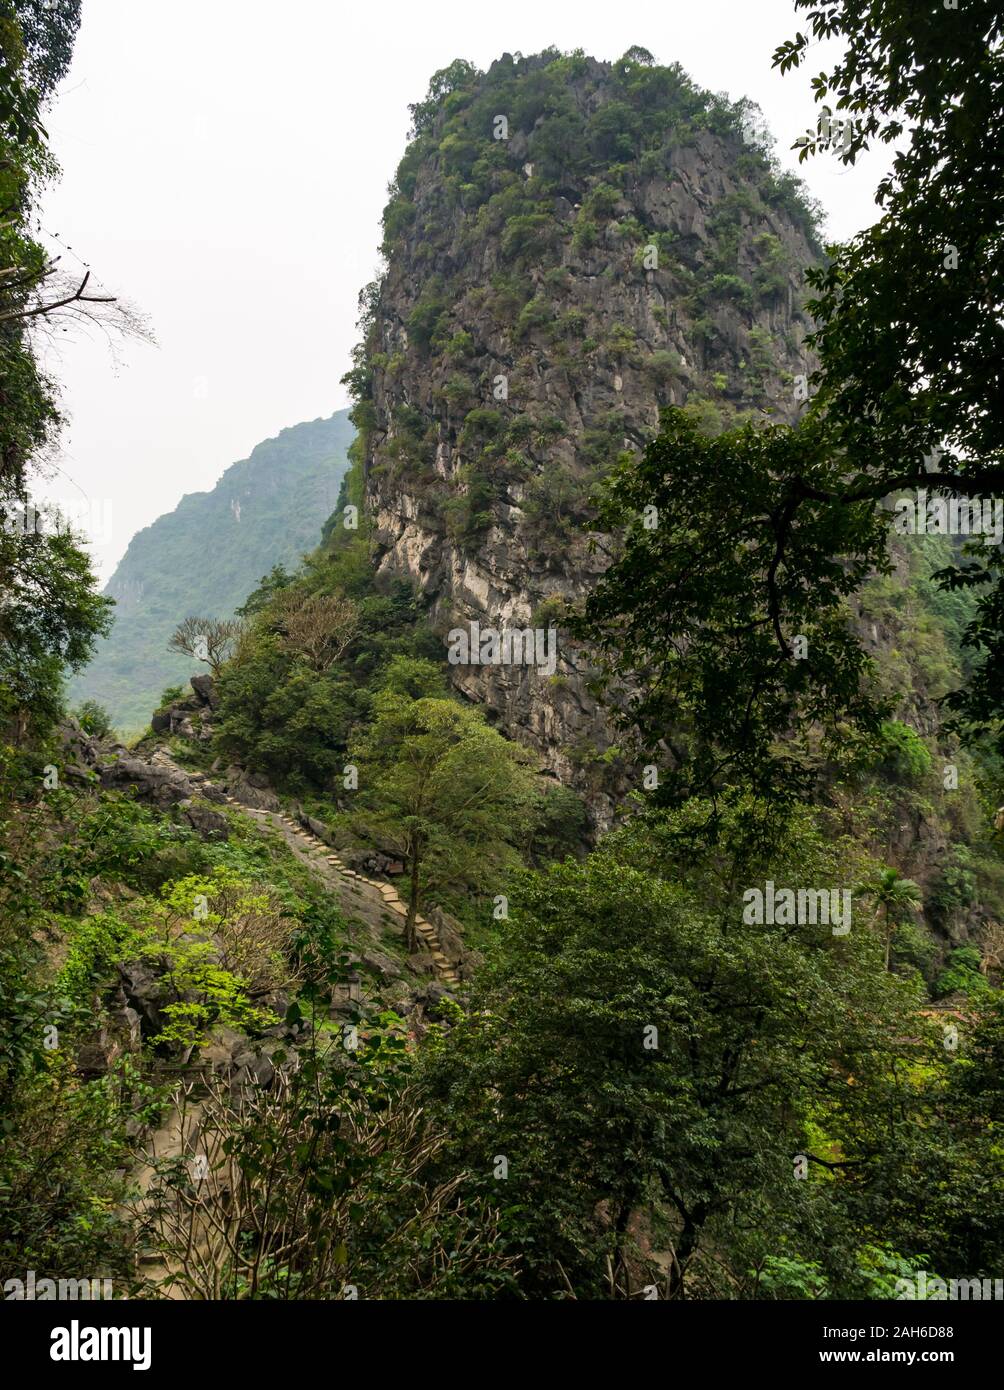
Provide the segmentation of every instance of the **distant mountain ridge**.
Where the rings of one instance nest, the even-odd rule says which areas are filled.
[[[354,431],[345,409],[327,418],[298,424],[255,446],[249,457],[228,467],[211,491],[184,495],[177,507],[135,535],[104,592],[116,600],[114,627],[87,668],[71,680],[69,694],[72,705],[91,698],[105,706],[120,732],[144,728],[165,686],[185,681],[194,668],[191,659],[170,652],[166,644],[177,623],[187,616],[231,617],[264,575],[277,565],[295,566],[319,541],[322,526],[335,508]]]

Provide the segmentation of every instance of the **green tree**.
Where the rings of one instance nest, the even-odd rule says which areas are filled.
[[[89,559],[70,532],[5,532],[0,528],[0,674],[0,718],[13,727],[15,738],[22,739],[31,722],[42,731],[55,720],[61,710],[61,679],[64,668],[79,669],[88,659],[97,637],[107,632],[111,624],[112,600],[97,593]]]
[[[110,601],[96,595],[89,561],[67,529],[38,514],[26,491],[36,454],[53,439],[59,424],[53,388],[37,362],[27,325],[79,299],[79,295],[42,295],[41,289],[54,275],[54,265],[31,233],[32,210],[41,186],[56,172],[40,119],[44,103],[67,68],[80,15],[79,0],[0,0],[0,724],[12,727],[15,739],[22,740],[32,719],[41,730],[58,714],[62,668],[76,669],[87,659],[96,637],[107,630]]]
[[[1000,1129],[1004,1119],[1004,993],[991,991],[969,999],[964,1013],[937,1013],[937,1032],[907,1097],[906,1122],[884,1126],[876,1113],[862,1127],[850,1126],[841,1134],[845,1157],[853,1161],[880,1151],[882,1161],[863,1164],[868,1180],[857,1182],[849,1195],[847,1217],[867,1229],[880,1211],[884,1230],[911,1259],[911,1273],[932,1268],[959,1277],[998,1277],[1004,1258],[1004,1185],[1001,1181]]]
[[[908,919],[921,900],[920,886],[912,879],[902,876],[897,869],[886,866],[860,884],[857,891],[860,895],[871,899],[883,915],[884,961],[886,971],[890,969],[892,943],[896,928]]]
[[[867,499],[876,501],[901,488],[925,487],[951,494],[999,490],[1004,477],[1004,424],[985,403],[999,395],[1004,322],[1000,277],[994,269],[1001,255],[1004,197],[993,154],[1004,134],[1004,113],[999,92],[1004,22],[994,0],[973,0],[963,15],[947,6],[876,6],[860,0],[796,0],[796,8],[810,11],[808,30],[777,49],[774,63],[783,71],[804,62],[814,39],[840,40],[842,57],[812,81],[816,99],[840,119],[840,157],[849,164],[872,143],[901,142],[878,192],[881,218],[845,245],[832,248],[828,265],[807,277],[816,294],[808,306],[818,325],[808,341],[820,358],[811,410],[825,425],[833,455],[844,460],[843,478],[817,494],[822,505],[836,509]],[[954,562],[940,574],[945,587],[974,587],[982,595],[966,641],[984,657],[973,682],[948,700],[963,726],[974,732],[998,722],[1004,646],[1001,639],[1004,606],[998,550],[983,550],[979,561]],[[805,142],[801,157],[834,145],[825,117],[821,131]]]
[[[656,531],[631,530],[624,555],[602,582],[587,615],[603,641],[628,614],[628,656],[645,684],[651,668],[657,694],[679,688],[708,753],[704,771],[790,787],[797,769],[773,742],[818,720],[835,728],[849,720],[874,731],[875,712],[864,685],[867,663],[839,608],[868,572],[887,566],[888,530],[879,503],[899,489],[999,491],[1004,479],[1004,421],[987,403],[1000,395],[1004,315],[1000,276],[1004,195],[996,160],[1004,129],[1000,87],[1002,19],[994,0],[976,0],[962,12],[916,0],[892,7],[861,0],[796,0],[797,9],[810,11],[808,31],[778,49],[774,61],[783,71],[808,59],[813,41],[839,39],[843,56],[812,81],[817,100],[832,107],[801,152],[841,149],[846,163],[873,142],[901,142],[879,191],[881,217],[808,274],[815,329],[807,341],[820,363],[808,382],[812,399],[799,426],[740,430],[701,451],[671,415],[661,438],[618,478],[605,520],[618,526],[650,504],[660,507]],[[981,547],[979,559],[958,559],[940,575],[947,587],[974,587],[981,596],[966,641],[984,657],[973,681],[948,701],[963,726],[973,733],[1000,724],[1004,663],[1004,589],[999,548]],[[654,592],[665,593],[668,618],[650,608]],[[798,635],[809,638],[803,661],[793,661]]]
[[[106,709],[100,704],[93,700],[85,700],[73,712],[85,733],[92,736],[106,737],[113,733],[113,729],[110,717]]]
[[[875,969],[878,943],[866,932],[837,938],[825,927],[742,924],[741,886],[776,871],[814,882],[839,866],[804,817],[793,828],[784,854],[761,859],[740,817],[734,817],[718,850],[698,847],[709,807],[695,804],[675,816],[643,818],[613,835],[581,865],[568,862],[519,879],[506,932],[491,945],[466,1018],[452,1030],[430,1068],[430,1085],[444,1106],[460,1160],[503,1205],[503,1226],[527,1260],[526,1294],[550,1298],[571,1287],[578,1296],[625,1296],[662,1277],[634,1237],[647,1229],[649,1248],[667,1252],[669,1294],[682,1297],[690,1280],[707,1292],[713,1274],[696,1272],[709,1248],[744,1280],[750,1251],[777,1255],[782,1238],[808,1243],[815,1259],[823,1227],[849,1268],[859,1233],[845,1222],[841,1238],[836,1203],[822,1203],[845,1171],[817,1120],[852,1115],[872,1134],[875,1102],[897,1092],[889,1064],[908,1028],[909,985]],[[793,1182],[793,1157],[806,1154],[816,1181]],[[508,1181],[494,1182],[495,1155],[508,1158]]]
[[[488,726],[481,711],[424,690],[441,688],[442,678],[437,668],[426,662],[396,662],[391,665],[385,687],[374,699],[374,717],[354,756],[359,768],[359,805],[354,817],[359,826],[394,848],[405,860],[408,876],[406,942],[409,950],[417,949],[416,917],[429,892],[461,884],[486,888],[502,867],[519,862],[515,850],[527,822],[537,809],[529,755]]]
[[[308,560],[302,573],[293,579],[272,574],[246,604],[246,629],[233,659],[223,666],[218,684],[219,704],[217,748],[226,756],[267,774],[277,786],[328,793],[340,788],[350,737],[369,716],[373,693],[394,656],[440,653],[442,648],[422,621],[409,586],[393,583],[386,592],[373,592],[369,561],[360,566],[355,545],[332,554],[322,550]],[[290,593],[297,594],[310,610],[332,604],[351,621],[351,634],[343,628],[342,637],[351,639],[335,659],[325,639],[320,662],[311,659],[300,643],[289,642]],[[325,622],[319,632],[326,638],[331,629]]]
[[[670,772],[666,785],[682,798],[728,779],[780,800],[804,793],[817,764],[821,734],[824,751],[846,737],[846,725],[877,733],[885,708],[868,690],[869,664],[847,623],[849,597],[871,572],[886,568],[886,528],[869,503],[832,508],[812,502],[801,511],[792,506],[789,490],[811,478],[820,484],[838,473],[816,430],[748,425],[739,430],[707,438],[680,408],[663,411],[661,433],[640,455],[626,455],[611,473],[597,503],[603,528],[624,533],[624,544],[589,597],[574,630],[597,645],[616,674],[634,674],[633,691],[619,706],[625,723],[638,728],[651,749],[669,734]]]

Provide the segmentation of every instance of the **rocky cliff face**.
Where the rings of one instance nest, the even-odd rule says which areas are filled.
[[[441,98],[416,109],[416,131],[385,215],[387,274],[371,293],[365,364],[360,380],[366,500],[375,524],[380,571],[417,580],[443,633],[472,621],[496,629],[549,626],[563,599],[580,597],[603,568],[611,539],[590,537],[588,495],[622,450],[639,449],[658,426],[660,406],[685,405],[714,431],[754,414],[791,419],[798,410],[796,377],[809,369],[804,350],[803,269],[818,256],[811,219],[793,186],[742,135],[742,112],[693,89],[678,69],[656,69],[643,54],[614,65],[544,54],[536,59],[503,59],[482,75],[455,64],[437,83]],[[455,666],[457,687],[493,712],[506,732],[532,746],[560,780],[589,791],[598,822],[606,820],[612,783],[595,775],[612,734],[588,686],[587,660],[559,632],[557,670],[503,663]]]

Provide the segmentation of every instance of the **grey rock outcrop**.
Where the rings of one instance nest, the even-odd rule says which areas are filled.
[[[752,416],[792,420],[799,410],[791,380],[812,367],[804,347],[803,270],[819,258],[803,219],[755,188],[748,170],[750,154],[738,132],[686,131],[665,150],[664,167],[650,172],[637,162],[610,177],[603,214],[584,237],[582,208],[605,176],[565,173],[560,191],[539,194],[527,156],[528,131],[512,131],[501,156],[488,130],[464,128],[461,135],[507,170],[497,179],[522,178],[547,229],[533,255],[513,255],[506,224],[452,194],[439,150],[413,163],[412,216],[389,255],[368,341],[374,425],[367,433],[366,501],[374,520],[380,573],[413,580],[430,602],[432,621],[442,635],[473,620],[497,630],[548,625],[547,605],[582,598],[605,567],[609,538],[592,546],[585,495],[618,452],[636,450],[658,429],[660,407],[690,403],[723,425]],[[506,732],[533,748],[551,773],[589,795],[595,819],[602,825],[627,784],[600,790],[591,774],[615,737],[590,688],[587,655],[558,632],[558,665],[553,673],[518,664],[455,665],[453,682]],[[610,66],[586,60],[568,95],[586,114],[617,98]],[[431,302],[442,304],[431,344],[414,329]],[[644,238],[658,240],[657,267],[647,269],[639,254]]]

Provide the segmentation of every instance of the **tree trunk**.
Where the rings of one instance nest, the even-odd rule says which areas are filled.
[[[621,1204],[614,1226],[616,1242],[615,1259],[615,1268],[621,1277],[625,1297],[630,1297],[630,1273],[628,1268],[626,1248],[627,1230],[635,1199],[631,1197]]]
[[[412,954],[417,948],[417,938],[416,921],[419,898],[419,847],[416,839],[412,839],[409,844],[410,878],[408,908],[405,931],[407,949]]]
[[[675,1250],[675,1260],[669,1271],[668,1288],[668,1299],[685,1299],[684,1284],[686,1266],[698,1247],[703,1226],[709,1212],[703,1203],[699,1205],[685,1217],[681,1234]]]

